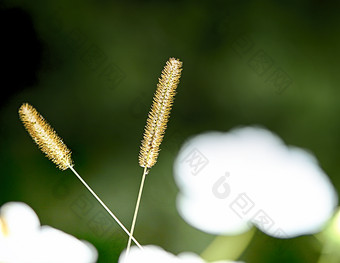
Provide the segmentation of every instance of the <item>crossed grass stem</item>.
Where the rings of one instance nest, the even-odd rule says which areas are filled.
[[[19,109],[19,116],[29,134],[41,150],[50,160],[56,164],[59,169],[63,170],[70,169],[87,189],[118,224],[129,236],[126,255],[128,255],[132,239],[139,248],[143,249],[133,235],[145,180],[148,170],[156,163],[159,152],[159,148],[164,136],[174,98],[181,74],[182,68],[182,62],[174,58],[170,58],[167,62],[164,68],[155,93],[152,106],[148,116],[139,156],[139,165],[144,168],[143,174],[130,232],[126,228],[82,178],[73,167],[73,162],[71,158],[71,152],[54,130],[38,112],[34,107],[25,102]]]
[[[82,178],[76,171],[72,166],[69,166],[70,169],[76,176],[87,189],[96,199],[108,213],[116,222],[124,231],[129,237],[131,236],[129,231],[127,229],[121,222],[105,204],[91,188]],[[143,249],[143,248],[137,240],[132,236],[132,239],[137,246],[141,249]]]

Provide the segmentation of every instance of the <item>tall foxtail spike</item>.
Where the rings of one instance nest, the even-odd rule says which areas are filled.
[[[181,74],[182,68],[182,62],[174,58],[170,58],[166,63],[158,82],[151,109],[149,113],[141,146],[139,156],[139,165],[144,168],[142,179],[138,195],[134,213],[126,252],[126,256],[128,256],[134,231],[140,203],[144,184],[146,175],[151,167],[155,165],[159,152],[159,148],[164,136],[174,98]]]
[[[172,106],[181,74],[182,68],[182,62],[175,58],[171,58],[167,61],[163,70],[153,99],[153,103],[150,110],[145,128],[144,136],[141,145],[139,157],[139,166],[150,168],[156,163],[160,148],[160,145],[163,139]]]

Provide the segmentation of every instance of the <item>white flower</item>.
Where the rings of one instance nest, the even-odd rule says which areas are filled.
[[[329,179],[319,166],[314,156],[301,149],[294,147],[287,147],[280,138],[265,129],[253,127],[247,127],[233,130],[227,133],[217,132],[209,132],[196,136],[185,143],[176,159],[174,167],[175,178],[180,190],[177,201],[179,213],[191,225],[203,231],[214,234],[239,234],[249,229],[252,225],[256,225],[262,231],[271,236],[285,238],[318,232],[332,215],[337,203],[337,194]]]
[[[153,245],[148,245],[143,247],[144,249],[142,250],[135,246],[131,247],[128,257],[126,259],[125,250],[121,255],[118,263],[207,263],[197,255],[191,252],[184,252],[176,256],[168,252],[157,246]],[[215,261],[214,263],[231,263],[235,261]]]
[[[61,231],[48,226],[40,226],[40,222],[38,217],[32,209],[26,204],[19,202],[10,202],[3,205],[0,210],[0,262],[5,263],[58,263],[62,262],[71,263],[89,263],[96,262],[97,258],[97,251],[91,244],[85,241],[81,241],[72,236]]]

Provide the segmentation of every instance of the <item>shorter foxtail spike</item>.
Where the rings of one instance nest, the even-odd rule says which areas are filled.
[[[34,141],[50,160],[56,164],[59,169],[64,170],[68,169],[69,167],[73,166],[73,162],[71,158],[71,152],[60,137],[59,137],[55,131],[39,113],[34,107],[27,103],[24,103],[19,109],[19,114],[20,118],[24,125],[24,126]]]
[[[63,142],[56,132],[38,112],[34,107],[27,103],[24,103],[19,109],[19,114],[20,118],[24,125],[26,129],[35,142],[39,147],[46,155],[50,159],[62,170],[70,169],[87,189],[96,199],[117,223],[125,232],[129,236],[129,240],[132,239],[140,249],[143,249],[139,242],[135,239],[121,222],[82,178],[76,171],[73,167],[73,163],[71,157],[71,152]],[[0,231],[1,229],[1,220],[0,222]]]

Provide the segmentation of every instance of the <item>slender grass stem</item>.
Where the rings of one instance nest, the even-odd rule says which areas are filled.
[[[138,213],[140,203],[143,189],[146,175],[147,173],[147,167],[144,167],[144,169],[141,183],[138,196],[136,205],[135,210],[131,227],[130,234],[127,246],[126,254],[126,258],[127,258],[131,245],[131,241],[133,237],[133,234],[135,226]]]
[[[143,248],[135,238],[134,239],[132,232],[130,235],[130,233],[126,228],[120,221],[111,211],[105,204],[90,187],[82,178],[76,171],[72,166],[68,166],[71,170],[77,177],[88,190],[97,200],[109,214],[117,223],[129,236],[129,240],[131,244],[131,239],[134,241],[137,246],[141,249],[143,249]]]

